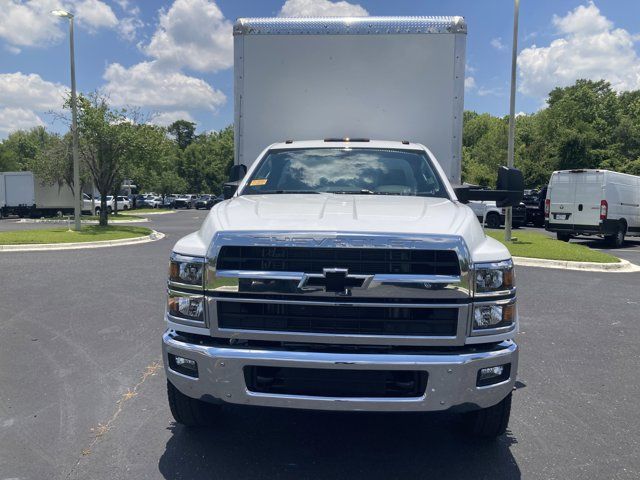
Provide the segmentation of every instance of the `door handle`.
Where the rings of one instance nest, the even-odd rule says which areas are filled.
[[[583,204],[579,204],[578,206],[578,210],[581,211],[583,211]]]

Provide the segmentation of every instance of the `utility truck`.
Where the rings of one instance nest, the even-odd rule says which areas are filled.
[[[559,240],[566,241],[577,235],[595,235],[603,237],[611,246],[620,247],[624,244],[625,236],[640,236],[640,177],[606,170],[594,169],[577,169],[553,172],[547,190],[545,202],[545,222],[547,230],[555,232]]]
[[[42,182],[31,171],[23,171],[19,172],[0,172],[0,216],[17,215],[21,217],[29,216],[33,217],[63,214],[73,214],[74,209],[73,205],[74,199],[73,192],[69,186],[64,184]]]
[[[485,235],[473,211],[463,203],[472,200],[496,201],[498,207],[517,205],[522,197],[522,176],[518,170],[501,168],[496,192],[460,186],[466,25],[462,17],[369,17],[365,18],[277,18],[239,19],[234,26],[235,76],[235,162],[224,190],[226,200],[213,207],[199,230],[177,241],[170,259],[163,353],[170,407],[176,421],[185,425],[215,424],[222,403],[303,409],[405,412],[451,411],[463,413],[472,433],[495,438],[506,430],[518,365],[518,348],[514,340],[518,325],[514,266],[506,247]]]

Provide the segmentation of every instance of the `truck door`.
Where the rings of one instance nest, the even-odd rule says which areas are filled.
[[[575,197],[573,211],[573,224],[577,226],[587,226],[594,227],[599,225],[600,221],[600,205],[603,198],[604,172],[588,171],[581,172],[569,172],[569,175],[573,176],[573,182],[575,186]]]
[[[574,204],[576,192],[573,178],[569,172],[562,171],[554,173],[549,186],[549,198],[550,202],[549,219],[549,224],[573,225]]]

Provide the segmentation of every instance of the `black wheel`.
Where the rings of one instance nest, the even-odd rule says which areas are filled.
[[[107,209],[108,214],[112,214],[113,210],[112,207],[109,206]]]
[[[470,412],[465,414],[465,425],[470,433],[475,436],[489,439],[493,439],[505,433],[509,422],[511,408],[512,394],[510,393],[502,401],[494,406]]]
[[[129,209],[129,208],[126,204],[123,206],[123,210],[125,210],[125,211]]]
[[[557,240],[565,242],[569,242],[569,241],[571,238],[571,234],[564,232],[556,232]]]
[[[605,239],[609,245],[615,248],[619,248],[623,246],[625,241],[626,230],[626,226],[624,223],[620,223],[616,232],[614,235],[606,236]]]
[[[489,228],[495,229],[500,228],[501,223],[500,218],[500,216],[496,213],[489,213],[486,218],[486,226]]]
[[[98,216],[100,215],[100,211],[101,211],[99,207],[98,206],[95,210],[95,215]]]
[[[176,422],[189,427],[210,426],[214,424],[216,413],[220,410],[220,406],[194,399],[183,394],[167,380],[167,386],[168,400],[171,412]]]

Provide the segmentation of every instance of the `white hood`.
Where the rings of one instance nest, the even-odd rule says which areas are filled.
[[[471,209],[462,204],[442,198],[380,195],[292,194],[270,194],[266,195],[242,195],[216,205],[205,220],[200,231],[181,240],[176,246],[176,250],[182,253],[203,255],[215,232],[222,231],[286,231],[384,233],[435,235],[456,235],[464,238],[475,261],[493,261],[509,258],[509,254],[503,246],[491,239],[487,239]],[[486,251],[488,247],[490,259],[476,257],[485,257],[479,249]]]

